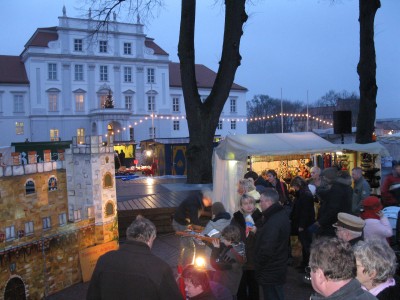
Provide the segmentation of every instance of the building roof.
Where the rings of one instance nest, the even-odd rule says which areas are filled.
[[[25,45],[25,49],[26,49],[31,46],[36,47],[48,47],[48,43],[52,41],[54,41],[58,39],[57,27],[49,27],[45,28],[38,28],[29,40]]]
[[[195,70],[197,82],[197,86],[200,88],[212,88],[217,74],[213,71],[205,66],[201,64],[195,64]],[[180,70],[180,64],[172,62],[169,65],[169,71],[170,87],[182,87],[181,77]],[[238,90],[247,91],[247,88],[241,86],[237,84],[233,83],[231,90]]]
[[[0,55],[0,83],[7,84],[30,84],[26,73],[25,67],[19,56],[14,56]]]
[[[146,37],[145,42],[145,46],[154,50],[154,54],[159,55],[170,55],[165,51],[160,47],[160,46],[155,43],[153,38],[150,38]]]

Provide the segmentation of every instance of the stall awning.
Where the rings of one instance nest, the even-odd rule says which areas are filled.
[[[216,147],[215,151],[219,158],[225,160],[236,160],[241,161],[246,160],[247,156],[265,155],[266,156],[321,153],[338,151],[340,149],[337,145],[333,144],[326,140],[311,132],[298,132],[294,133],[282,133],[260,134],[232,135],[228,136]]]

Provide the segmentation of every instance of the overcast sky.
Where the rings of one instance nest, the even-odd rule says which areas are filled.
[[[345,90],[359,94],[359,81],[356,69],[359,57],[359,41],[358,0],[336,0],[333,6],[331,0],[254,0],[247,7],[249,18],[244,27],[244,34],[240,44],[242,63],[237,72],[235,82],[249,89],[247,99],[251,100],[255,94],[264,94],[277,98],[282,97],[289,100],[307,101],[307,91],[310,104],[332,89],[338,92]],[[400,118],[400,0],[381,0],[382,6],[378,11],[375,20],[375,42],[377,57],[377,71],[378,99],[377,118]],[[58,18],[62,13],[62,6],[66,5],[68,17],[80,17],[83,12],[76,9],[84,4],[84,0],[0,0],[0,55],[18,55],[22,52],[24,45],[38,27],[58,26]],[[213,0],[197,0],[196,32],[196,63],[201,63],[216,71],[220,57],[223,29],[224,14],[222,0],[215,6]],[[180,15],[180,0],[167,0],[164,8],[155,13],[155,18],[146,24],[145,33],[170,54],[170,60],[177,62],[177,49]],[[127,21],[126,16],[118,15],[118,21]]]

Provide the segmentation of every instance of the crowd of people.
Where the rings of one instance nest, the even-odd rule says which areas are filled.
[[[127,230],[127,242],[116,251],[112,251],[102,256],[97,263],[86,299],[124,299],[133,288],[137,288],[135,299],[194,299],[283,300],[288,266],[292,255],[291,236],[297,236],[301,247],[301,261],[296,267],[311,284],[315,292],[309,299],[400,299],[400,279],[396,274],[398,264],[394,250],[390,247],[389,240],[393,233],[391,225],[382,212],[383,206],[380,198],[371,194],[371,189],[360,168],[356,167],[350,172],[333,167],[322,169],[315,166],[310,169],[310,178],[295,176],[288,185],[279,178],[275,170],[265,170],[259,175],[253,171],[248,172],[237,184],[239,210],[230,214],[221,202],[213,201],[210,189],[196,192],[181,203],[173,216],[172,225],[175,231],[188,233],[181,240],[181,254],[178,264],[178,279],[173,278],[171,269],[163,261],[151,254],[150,250],[156,235],[154,224],[142,217],[138,217]],[[400,166],[394,166],[391,176],[387,189],[400,182]],[[196,266],[195,258],[200,254],[208,256],[209,265]],[[384,203],[399,205],[397,194],[390,193],[393,198]],[[204,214],[211,219],[204,225],[199,221]],[[124,280],[116,280],[121,277],[115,274],[124,274]]]

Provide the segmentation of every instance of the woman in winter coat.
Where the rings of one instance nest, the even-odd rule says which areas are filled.
[[[364,239],[379,239],[384,241],[393,235],[393,231],[389,221],[387,217],[383,215],[382,211],[383,207],[380,201],[380,199],[374,196],[370,196],[366,198],[362,201],[363,210],[361,213],[361,218],[365,220],[364,235]]]
[[[259,209],[257,209],[255,205],[256,201],[250,194],[243,194],[239,202],[240,209],[234,213],[231,223],[232,225],[236,225],[240,230],[241,235],[241,239],[245,244],[247,262],[243,266],[243,272],[238,291],[237,296],[238,299],[259,299],[259,287],[255,278],[254,263],[254,251],[255,235],[257,227],[261,226],[261,222],[262,214]]]
[[[292,179],[291,183],[291,187],[295,190],[296,199],[295,199],[291,215],[291,235],[297,235],[302,246],[302,256],[303,260],[299,268],[303,271],[308,265],[310,253],[310,248],[312,240],[312,234],[306,229],[315,222],[315,215],[313,195],[309,189],[307,183],[304,179],[299,176],[297,176]]]

